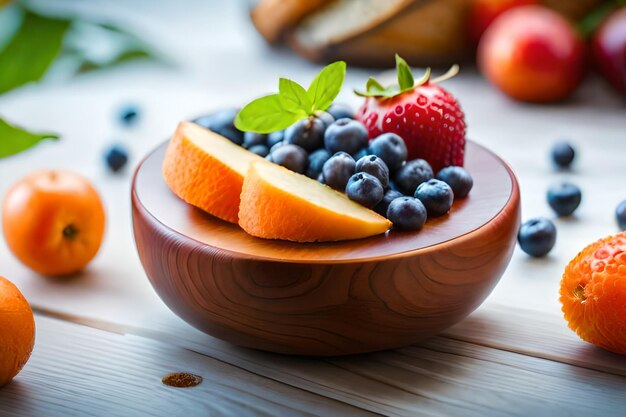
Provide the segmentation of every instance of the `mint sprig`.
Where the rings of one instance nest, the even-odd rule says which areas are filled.
[[[306,90],[295,81],[280,77],[278,94],[272,94],[257,99],[246,105],[237,115],[235,119],[235,125],[239,130],[260,133],[269,133],[286,128],[301,119],[313,115],[318,111],[324,111],[328,109],[341,90],[345,78],[346,68],[346,62],[338,61],[327,66],[321,70]]]

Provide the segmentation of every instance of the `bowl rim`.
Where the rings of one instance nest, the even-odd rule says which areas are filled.
[[[162,222],[145,206],[137,194],[136,186],[138,173],[146,161],[163,147],[170,140],[168,139],[158,145],[144,156],[135,169],[131,181],[131,203],[134,209],[139,210],[153,222],[170,231],[180,240],[191,242],[221,253],[233,258],[290,264],[321,264],[336,265],[356,263],[371,263],[423,255],[439,250],[443,246],[448,246],[452,244],[461,244],[465,241],[470,239],[495,220],[506,210],[515,205],[519,210],[520,194],[519,185],[516,176],[510,166],[499,156],[483,145],[469,139],[466,141],[488,153],[500,163],[508,174],[511,182],[511,191],[506,201],[496,213],[482,224],[467,232],[443,241],[419,248],[390,254],[356,258],[340,259],[283,259],[240,252],[211,245],[187,235]],[[133,213],[133,223],[135,223],[135,214]]]

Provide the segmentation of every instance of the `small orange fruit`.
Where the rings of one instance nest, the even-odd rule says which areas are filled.
[[[235,144],[226,138],[193,123],[181,122],[169,143],[164,159],[162,170],[164,179],[171,190],[184,201],[226,221],[237,223],[240,195],[244,179],[250,165],[254,161],[266,161],[263,158]]]
[[[560,298],[562,309],[569,326],[573,330],[584,340],[610,351],[621,354],[626,354],[626,231],[615,235],[602,239],[584,248],[566,267],[561,281]]]
[[[239,224],[248,233],[254,236],[271,239],[280,239],[300,242],[335,241],[362,238],[384,233],[392,226],[387,219],[347,198],[345,194],[336,191],[314,180],[275,164],[265,163],[253,163],[244,181],[239,212]]]
[[[16,286],[11,282],[0,276],[0,387],[11,381],[20,371],[29,359],[34,345],[35,335],[35,325],[32,311],[28,303]]]
[[[10,249],[21,262],[35,271],[45,275],[54,276],[68,275],[82,270],[98,252],[104,234],[105,220],[104,208],[97,192],[87,179],[70,171],[46,170],[34,173],[20,180],[11,187],[5,197],[2,210],[2,220],[5,238]]]

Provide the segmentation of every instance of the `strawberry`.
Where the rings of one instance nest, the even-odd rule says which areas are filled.
[[[403,138],[407,147],[409,160],[419,158],[427,160],[435,172],[447,166],[463,166],[466,128],[463,113],[456,99],[436,83],[457,74],[459,68],[454,66],[447,74],[434,80],[430,80],[430,68],[422,78],[415,82],[407,63],[396,54],[396,61],[398,72],[398,85],[385,88],[372,78],[368,80],[366,93],[356,93],[365,97],[365,101],[357,113],[356,118],[366,126],[370,140],[383,133],[390,132],[397,134]]]

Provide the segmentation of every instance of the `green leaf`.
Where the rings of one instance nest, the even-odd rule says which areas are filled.
[[[308,115],[303,111],[297,112],[290,112],[284,109],[281,103],[280,94],[272,94],[255,100],[246,105],[237,115],[235,119],[235,125],[239,130],[260,133],[269,133],[286,128],[300,119]]]
[[[64,36],[69,26],[69,21],[40,16],[27,11],[24,16],[21,26],[15,35],[0,53],[0,94],[30,82],[40,80],[57,56],[61,48]]]
[[[397,54],[395,56],[397,69],[398,83],[400,91],[405,91],[413,88],[414,84],[414,79],[411,70],[406,61]]]
[[[366,84],[366,91],[365,93],[355,90],[354,89],[355,94],[365,97],[384,97],[389,98],[399,94],[400,92],[397,86],[393,85],[388,87],[383,87],[377,80],[373,78],[369,78]]]
[[[302,111],[308,114],[313,114],[313,105],[305,89],[299,84],[291,80],[283,78],[280,78],[279,83],[279,95],[282,106],[285,110],[296,113]]]
[[[58,135],[50,133],[44,133],[38,134],[29,132],[19,127],[11,125],[2,119],[0,117],[0,158],[4,158],[19,153],[32,147],[44,139],[59,139]]]
[[[313,104],[314,110],[319,110],[324,111],[328,109],[341,90],[345,78],[346,68],[346,63],[343,61],[338,61],[328,65],[322,69],[312,82],[307,91],[309,97]]]

